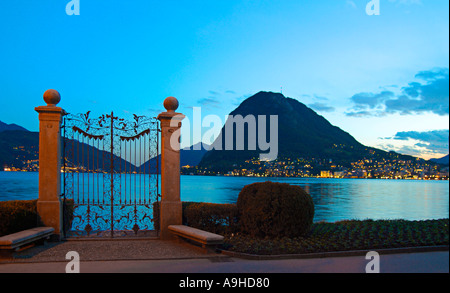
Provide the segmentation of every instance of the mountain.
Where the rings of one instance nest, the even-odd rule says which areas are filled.
[[[37,170],[39,155],[39,133],[18,130],[6,131],[0,132],[0,171],[6,166],[35,171]],[[69,166],[77,165],[85,169],[100,169],[106,171],[110,171],[110,153],[105,151],[99,150],[94,147],[84,143],[76,143],[72,140],[66,141],[66,151],[68,155]],[[114,165],[116,170],[130,170],[135,166],[117,156],[113,156]],[[75,151],[75,157],[71,154]]]
[[[259,92],[242,102],[230,115],[255,116],[262,115],[267,116],[266,141],[270,141],[269,124],[269,115],[278,115],[278,158],[314,158],[330,160],[345,166],[360,159],[369,157],[377,159],[385,157],[400,156],[406,159],[415,159],[415,158],[364,146],[349,134],[338,127],[332,125],[323,117],[297,100],[286,97],[279,93],[267,92]],[[244,150],[240,151],[236,150],[236,128],[233,132],[233,151],[225,151],[226,125],[221,130],[221,139],[216,139],[212,146],[221,145],[222,150],[214,149],[205,154],[199,166],[218,170],[228,170],[253,158],[259,158],[260,153],[268,153],[260,149],[257,143],[256,152],[248,149],[248,130],[244,133]],[[256,141],[258,142],[258,128],[256,128]]]
[[[210,147],[207,144],[206,149],[202,143],[198,143],[190,147],[186,148],[180,150],[180,166],[197,166],[200,162],[203,157],[208,151]],[[156,172],[156,166],[157,162],[161,167],[161,156],[159,155],[156,157],[151,159],[143,164],[144,168],[146,172],[150,171],[152,174]]]
[[[14,167],[20,169],[26,169],[32,171],[37,171],[39,155],[39,132],[31,132],[17,125],[10,125],[0,122],[4,131],[0,131],[0,171],[5,167]],[[75,166],[80,166],[84,169],[100,169],[108,172],[110,169],[110,152],[103,151],[84,143],[75,143],[71,140],[66,142],[66,149],[69,159],[69,167]],[[205,153],[209,150],[209,146],[205,147],[200,143],[188,148],[180,150],[180,166],[197,166]],[[114,160],[115,169],[128,172],[131,171],[138,170],[140,166],[136,166],[114,155]],[[156,173],[156,159],[161,167],[160,155],[141,165],[141,171]],[[6,130],[6,128],[10,129],[14,128],[18,130]],[[75,157],[73,158],[72,152],[75,152]]]
[[[430,161],[440,164],[445,165],[449,165],[449,155],[447,155],[441,158],[435,159],[430,159]]]
[[[7,124],[1,121],[0,122],[0,132],[9,131],[28,131],[28,130],[18,125],[14,124]]]
[[[97,148],[88,144],[69,139],[65,142],[65,146],[62,148],[62,152],[65,152],[67,167],[73,167],[92,171],[93,170],[99,172],[103,171],[108,172],[111,170],[111,153]],[[113,154],[113,166],[115,171],[120,172],[133,172],[134,170],[138,171],[139,169],[129,162]]]
[[[5,166],[20,168],[26,166],[28,161],[38,160],[39,156],[39,133],[20,130],[8,130],[0,132],[0,171]]]
[[[210,147],[209,145],[204,146],[201,142],[198,143],[188,148],[182,149],[180,151],[180,165],[183,166],[189,165],[190,166],[197,166],[200,162],[204,155],[209,151]]]

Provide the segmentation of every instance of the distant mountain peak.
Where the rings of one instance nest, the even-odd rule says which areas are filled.
[[[440,164],[449,165],[449,155],[447,155],[441,158],[438,158],[430,159],[430,161]]]
[[[285,100],[286,98],[283,94],[279,93],[263,91],[260,91],[254,95],[249,97],[240,104],[244,105],[248,103],[252,103],[263,102],[268,103],[266,102],[278,103],[283,102],[284,98]]]
[[[278,116],[278,158],[318,158],[332,160],[343,165],[348,165],[352,162],[368,157],[388,155],[384,151],[364,146],[348,133],[333,125],[322,116],[295,99],[287,97],[280,93],[261,91],[241,102],[239,106],[230,113],[231,117],[238,115],[245,117],[249,115],[257,116],[264,115],[269,122],[269,116],[273,115]],[[259,156],[263,152],[257,145],[257,150],[250,150],[244,141],[244,150],[240,151],[236,147],[231,150],[225,150],[224,143],[226,128],[222,127],[220,139],[215,141],[212,145],[223,144],[220,150],[214,149],[206,153],[199,166],[222,169],[228,169]],[[236,141],[236,131],[233,135],[233,146]],[[243,140],[248,141],[246,135]],[[259,139],[256,133],[256,142]],[[266,138],[269,137],[266,131]]]
[[[1,121],[0,122],[0,132],[7,131],[18,131],[16,130],[23,131],[29,131],[23,127],[16,124],[8,124]]]
[[[260,96],[269,97],[286,98],[282,93],[267,91],[261,91],[252,96],[253,97],[258,97]]]

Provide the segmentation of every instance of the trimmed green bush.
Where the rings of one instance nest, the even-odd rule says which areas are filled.
[[[186,224],[191,227],[207,231],[212,233],[223,234],[232,233],[238,231],[238,213],[236,205],[232,204],[223,204],[201,203],[192,203],[185,208],[184,215],[186,219]]]
[[[243,233],[256,237],[268,237],[272,238],[285,237],[296,237],[305,235],[309,232],[313,223],[314,213],[314,204],[311,196],[300,187],[284,183],[268,182],[249,184],[243,188],[238,196],[237,205],[240,226]]]
[[[27,201],[20,200],[16,201],[10,201],[0,202],[0,236],[2,236],[18,232],[32,228],[38,227],[43,225],[38,215],[37,210],[37,200],[29,200]]]

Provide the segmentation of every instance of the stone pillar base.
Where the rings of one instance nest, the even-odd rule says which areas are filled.
[[[41,106],[34,108],[39,114],[39,198],[37,204],[37,210],[43,224],[48,227],[53,227],[55,237],[60,239],[64,236],[62,230],[62,207],[60,198],[61,192],[61,126],[62,117],[65,113],[63,109],[55,106],[60,102],[60,94],[54,90],[47,90],[44,94],[44,100],[48,106]]]
[[[37,205],[37,211],[44,225],[48,227],[52,227],[55,229],[54,234],[56,236],[51,239],[59,241],[63,238],[63,233],[61,224],[62,222],[62,205],[60,201],[44,201],[38,200]]]
[[[165,240],[175,240],[176,238],[168,229],[168,225],[182,225],[182,205],[181,201],[161,201],[160,212],[160,239]]]

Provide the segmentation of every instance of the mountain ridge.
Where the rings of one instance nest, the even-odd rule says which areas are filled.
[[[8,124],[1,121],[0,122],[0,132],[9,131],[25,131],[29,132],[28,130],[23,127],[13,123],[12,124]]]
[[[449,155],[447,155],[441,158],[435,158],[429,160],[435,163],[446,165],[449,165]]]
[[[357,141],[351,134],[332,124],[325,118],[295,99],[287,97],[279,93],[261,91],[245,100],[229,114],[245,116],[250,115],[278,115],[278,158],[309,158],[326,160],[344,166],[348,166],[353,162],[367,158],[377,160],[382,160],[386,158],[399,158],[407,160],[417,160],[418,158],[393,152],[388,152],[374,148],[365,146]],[[189,151],[184,149],[180,151],[180,160],[181,166],[187,165],[215,169],[229,169],[242,164],[247,160],[251,160],[268,151],[258,148],[254,151],[224,151],[212,150],[208,151],[202,147],[200,151]],[[39,133],[20,130],[0,132],[0,167],[17,164],[21,165],[20,160],[38,160]],[[235,149],[236,132],[233,132],[233,149]],[[247,135],[245,134],[244,145],[248,145]],[[223,126],[221,133],[222,137],[226,134]],[[270,138],[269,131],[266,131],[266,139]],[[160,160],[160,155],[150,160]],[[147,169],[148,161],[142,165]],[[266,119],[268,123],[271,119]],[[217,139],[213,144],[217,143]]]
[[[322,116],[295,99],[287,97],[279,93],[261,91],[245,100],[235,109],[230,114],[231,116],[240,115],[244,117],[248,115],[266,115],[278,115],[278,158],[320,158],[332,160],[343,165],[348,165],[352,162],[365,158],[377,158],[399,156],[408,159],[417,159],[411,156],[398,154],[381,150],[363,145],[347,132],[332,124]],[[239,165],[258,156],[263,151],[258,147],[256,151],[252,151],[247,148],[243,151],[225,151],[224,137],[226,137],[226,127],[224,126],[219,134],[223,141],[216,139],[212,146],[222,143],[222,150],[213,149],[206,154],[198,166],[215,169],[231,169],[234,165]],[[233,132],[233,147],[236,142],[236,132]],[[247,144],[248,142],[246,135],[244,139]]]

